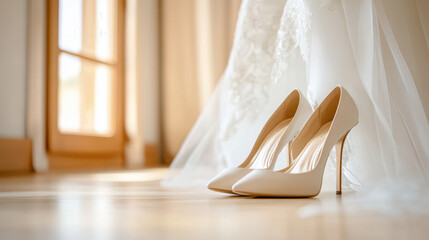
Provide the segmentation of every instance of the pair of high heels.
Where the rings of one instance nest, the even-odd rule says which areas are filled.
[[[314,112],[305,96],[297,89],[291,92],[266,123],[259,135],[249,155],[238,167],[225,169],[209,182],[207,186],[210,190],[227,193],[233,193],[241,195],[275,197],[310,197],[317,196],[321,189],[324,169],[331,149],[335,146],[337,163],[337,194],[341,194],[341,182],[342,154],[344,142],[348,133],[358,122],[358,111],[355,103],[348,92],[341,86],[336,86]],[[287,144],[288,150],[288,167],[274,172],[274,167],[280,152]]]

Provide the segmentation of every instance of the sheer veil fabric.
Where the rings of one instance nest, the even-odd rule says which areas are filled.
[[[429,7],[423,0],[270,0],[244,0],[240,10],[234,42],[228,65],[210,101],[194,126],[172,164],[168,175],[162,184],[166,186],[182,186],[203,185],[224,167],[237,166],[245,158],[264,123],[281,102],[294,88],[299,88],[307,96],[315,108],[336,85],[341,84],[348,90],[356,102],[360,113],[360,122],[350,133],[346,143],[343,173],[343,187],[372,197],[376,191],[375,198],[402,198],[428,193],[429,177],[429,126],[415,82],[428,81],[429,52],[427,34]],[[324,174],[324,190],[334,189],[335,161],[333,151]],[[280,160],[278,164],[285,164],[286,160]]]

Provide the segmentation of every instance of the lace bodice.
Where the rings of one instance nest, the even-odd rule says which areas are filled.
[[[229,123],[222,137],[227,138],[235,133],[235,126],[244,119],[255,120],[268,101],[267,88],[277,82],[287,65],[286,60],[294,48],[300,48],[303,59],[307,60],[309,52],[307,33],[310,28],[310,19],[311,13],[306,0],[291,0],[287,1],[281,0],[248,0],[243,2],[240,12],[235,37],[235,43],[231,52],[230,60],[224,75],[226,76],[225,83],[227,104],[234,109],[228,119]],[[278,7],[284,5],[284,9]]]

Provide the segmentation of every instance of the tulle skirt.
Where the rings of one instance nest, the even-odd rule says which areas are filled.
[[[298,88],[305,93],[315,108],[336,85],[342,85],[348,90],[358,106],[360,118],[359,123],[350,133],[346,141],[343,171],[343,189],[364,194],[372,199],[383,199],[390,198],[401,199],[405,196],[416,199],[429,193],[429,127],[422,101],[429,90],[427,82],[429,77],[429,3],[423,0],[344,0],[340,1],[304,0],[244,0],[240,10],[234,42],[228,65],[211,99],[188,136],[172,164],[168,177],[162,182],[166,186],[180,186],[203,185],[217,173],[226,167],[236,166],[245,159],[262,127],[275,109],[293,89]],[[323,191],[329,191],[335,187],[335,154],[333,149],[324,174]],[[282,153],[278,162],[278,169],[286,164],[286,154]]]

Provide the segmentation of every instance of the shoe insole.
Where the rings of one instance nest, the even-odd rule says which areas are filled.
[[[261,169],[268,168],[271,164],[274,159],[278,145],[283,135],[291,122],[292,118],[290,118],[282,121],[278,124],[270,131],[262,142],[259,148],[247,166],[247,168],[254,169]],[[281,149],[277,150],[280,151]]]
[[[322,150],[331,125],[331,121],[322,126],[310,140],[306,145],[301,152],[293,162],[291,166],[285,169],[286,172],[294,174],[306,172],[310,171],[316,167],[318,163],[320,154]]]

